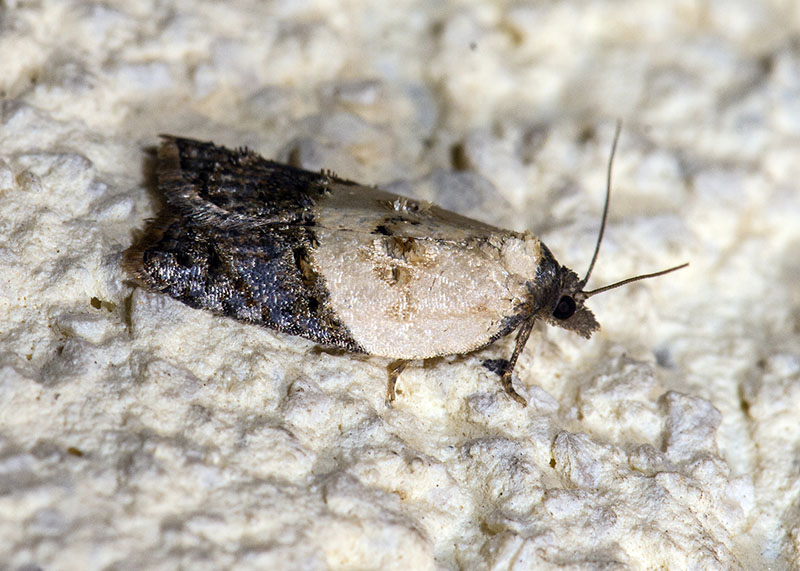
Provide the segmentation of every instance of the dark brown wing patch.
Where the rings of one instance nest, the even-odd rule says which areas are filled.
[[[232,151],[206,143],[166,136],[159,150],[158,184],[167,201],[167,211],[156,221],[150,224],[142,241],[126,253],[126,267],[149,289],[166,293],[188,305],[310,339],[318,343],[340,347],[350,351],[364,352],[328,307],[328,293],[323,280],[308,262],[308,252],[314,245],[314,201],[326,192],[326,177],[263,159],[248,151]]]

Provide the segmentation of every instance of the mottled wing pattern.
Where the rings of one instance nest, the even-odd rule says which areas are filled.
[[[158,181],[168,205],[167,212],[150,225],[142,242],[127,252],[126,266],[147,287],[167,294],[189,305],[310,339],[316,342],[358,352],[364,351],[352,338],[347,329],[328,308],[326,287],[310,267],[308,256],[314,245],[313,212],[315,201],[327,192],[328,177],[266,160],[251,152],[229,150],[207,143],[165,136],[158,154]]]
[[[211,219],[216,225],[249,227],[275,223],[298,224],[303,225],[311,222],[315,201],[327,192],[328,177],[265,159],[253,152],[245,149],[234,151],[209,143],[186,139],[164,136],[158,154],[158,184],[170,207],[179,211],[184,217],[194,219]]]

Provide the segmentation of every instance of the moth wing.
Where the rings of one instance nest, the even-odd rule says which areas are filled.
[[[526,317],[524,306],[528,293],[525,278],[510,272],[506,255],[509,245],[524,245],[525,236],[488,225],[433,206],[371,188],[333,185],[330,193],[318,202],[314,219],[317,243],[310,256],[314,267],[328,287],[330,308],[347,324],[353,338],[370,353],[401,359],[415,359],[468,352],[488,344],[511,331]]]
[[[317,199],[314,218],[316,226],[345,231],[369,233],[379,235],[428,240],[455,241],[463,242],[472,239],[488,239],[493,236],[513,233],[441,208],[433,204],[390,193],[377,188],[334,181],[328,187],[328,192]]]
[[[312,172],[265,159],[253,152],[242,149],[234,151],[210,143],[164,135],[158,154],[158,184],[169,205],[186,218],[223,227],[318,226],[355,232],[372,232],[433,240],[463,240],[470,237],[485,238],[503,230],[440,208],[434,205],[358,184],[329,175]]]
[[[169,206],[185,217],[214,224],[220,227],[256,227],[274,223],[304,225],[311,216],[315,200],[325,194],[327,178],[323,175],[265,159],[253,152],[243,149],[233,151],[210,143],[164,135],[158,151],[158,184]]]

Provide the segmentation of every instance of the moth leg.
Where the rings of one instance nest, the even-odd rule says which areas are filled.
[[[398,376],[403,372],[410,362],[409,360],[397,360],[388,365],[389,378],[388,376],[386,402],[387,406],[391,407],[396,395],[395,392],[395,388]]]
[[[514,389],[512,385],[512,374],[518,358],[525,346],[527,342],[533,327],[535,319],[529,319],[521,325],[516,338],[515,347],[511,356],[504,368],[501,379],[501,382],[507,394],[523,406],[527,406],[526,400],[518,393]]]

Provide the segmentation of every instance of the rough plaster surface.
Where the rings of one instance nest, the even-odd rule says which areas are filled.
[[[91,2],[6,0],[0,11],[0,570],[160,569],[784,569],[800,567],[800,125],[800,10],[794,2],[765,1],[354,2]],[[215,140],[424,198],[498,225],[539,232],[559,260],[582,273],[591,254],[602,205],[605,166],[615,118],[626,121],[617,160],[609,227],[592,283],[596,285],[689,260],[689,269],[591,299],[603,330],[589,341],[538,326],[518,366],[518,386],[530,403],[526,409],[507,398],[480,360],[509,356],[510,339],[474,355],[435,360],[403,373],[395,409],[384,407],[385,360],[323,351],[308,342],[219,318],[134,287],[120,268],[121,255],[159,208],[149,153],[160,131]]]

